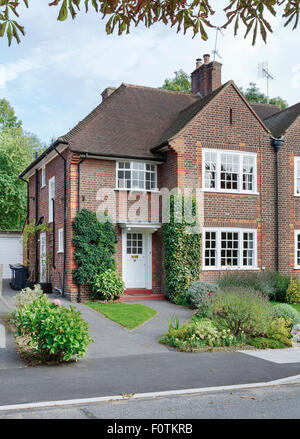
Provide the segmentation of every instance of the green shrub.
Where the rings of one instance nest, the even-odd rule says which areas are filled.
[[[293,326],[300,323],[300,316],[298,312],[291,306],[287,304],[281,303],[283,304],[279,304],[272,307],[271,314],[273,318],[278,318],[282,317],[291,322],[292,327]]]
[[[199,279],[201,262],[201,236],[198,229],[198,219],[194,224],[188,225],[184,218],[184,204],[189,201],[191,201],[193,215],[197,217],[197,205],[194,199],[186,197],[183,203],[183,197],[172,195],[164,207],[164,212],[169,209],[170,211],[170,221],[163,224],[164,260],[166,291],[168,298],[175,303],[182,303],[186,300],[188,288],[195,280]],[[190,226],[194,227],[197,233],[189,233]]]
[[[269,321],[266,333],[266,336],[271,339],[276,340],[283,343],[287,346],[291,346],[292,345],[291,338],[291,332],[290,334],[291,326],[291,320],[286,320],[285,318],[281,317],[280,318],[276,318]]]
[[[19,308],[16,314],[16,325],[19,336],[25,336],[30,338],[29,345],[33,353],[37,354],[42,362],[46,362],[53,361],[58,362],[69,361],[75,358],[79,358],[85,355],[88,345],[92,340],[89,335],[88,324],[82,318],[80,312],[76,311],[75,307],[71,306],[67,308],[63,306],[57,306],[51,302],[44,294],[30,303]]]
[[[220,328],[229,328],[234,335],[238,336],[242,331],[249,336],[255,336],[262,335],[265,333],[270,315],[270,310],[271,306],[267,298],[260,293],[250,289],[250,290],[231,287],[230,291],[225,291],[212,298],[212,306],[213,312],[217,319],[217,323]]]
[[[32,301],[40,297],[43,293],[41,286],[39,284],[35,284],[33,289],[32,289],[28,287],[23,289],[20,293],[16,295],[16,307],[19,308],[25,305],[32,303]]]
[[[295,304],[299,304],[300,302],[300,279],[296,278],[294,279],[292,279],[287,290],[286,296],[286,300],[288,303]]]
[[[115,261],[113,257],[115,250],[115,232],[113,224],[108,221],[104,223],[98,222],[96,213],[83,209],[77,215],[73,224],[74,237],[73,235],[73,243],[75,247],[74,258],[77,266],[72,273],[74,283],[78,285],[91,285],[96,274],[102,273],[109,269],[115,269]]]
[[[262,272],[242,272],[244,273],[235,272],[227,273],[219,278],[218,283],[221,289],[233,286],[248,288],[251,288],[257,291],[259,291],[273,300],[283,302],[285,301],[285,295],[290,281],[289,277],[274,271],[266,271]]]
[[[184,325],[178,329],[171,329],[162,337],[160,341],[185,351],[193,350],[205,347],[216,347],[235,346],[244,344],[246,339],[245,335],[241,333],[237,338],[228,330],[218,330],[210,319],[203,319],[198,321],[193,321]]]
[[[199,308],[199,314],[205,316],[209,314],[209,309],[212,297],[216,294],[220,292],[218,285],[198,280],[192,284],[189,288],[188,292],[189,296],[189,303],[195,308]]]
[[[102,273],[95,275],[93,281],[92,285],[93,297],[102,300],[115,300],[122,296],[125,287],[124,283],[117,272],[111,269],[109,269]]]
[[[261,337],[256,337],[249,340],[248,339],[248,344],[249,344],[259,349],[279,349],[287,347],[285,345],[285,344],[280,341],[272,339]]]

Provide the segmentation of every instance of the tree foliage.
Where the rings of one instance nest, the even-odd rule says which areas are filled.
[[[22,228],[26,216],[27,200],[26,186],[24,182],[19,179],[19,175],[33,159],[33,148],[41,146],[38,140],[34,135],[24,133],[22,128],[7,128],[0,132],[0,229],[18,229]]]
[[[165,79],[165,81],[162,87],[162,89],[191,93],[191,82],[190,75],[189,75],[181,69],[179,71],[175,71],[175,77],[172,79]]]
[[[81,7],[87,12],[90,7],[107,19],[106,24],[106,34],[111,34],[117,29],[119,35],[130,32],[131,26],[137,26],[142,23],[148,28],[159,21],[171,27],[176,27],[178,33],[183,29],[184,34],[190,28],[193,32],[194,36],[199,34],[203,40],[207,40],[207,27],[213,27],[212,18],[215,12],[211,5],[211,0],[160,0],[58,0],[54,0],[48,5],[58,7],[58,21],[64,21],[70,16],[75,19]],[[236,36],[241,23],[245,30],[245,38],[252,33],[252,44],[256,43],[258,33],[266,43],[268,33],[273,32],[267,16],[275,16],[280,13],[284,21],[284,26],[291,25],[294,30],[298,27],[300,10],[299,0],[227,0],[224,10],[226,17],[225,22],[222,27],[226,28],[232,24]],[[20,2],[29,7],[30,0],[0,0],[0,36],[7,35],[9,46],[14,38],[19,44],[21,35],[25,35],[24,27],[18,23],[19,14],[18,9]]]
[[[245,91],[241,88],[241,91],[249,102],[256,103],[267,103],[268,99],[266,95],[260,91],[256,84],[251,82],[248,87]],[[288,107],[288,102],[280,97],[269,98],[269,103],[275,105],[276,105],[284,109]]]
[[[18,119],[13,108],[7,100],[3,98],[4,99],[0,99],[0,131],[2,131],[6,128],[19,128],[22,126],[22,122]]]

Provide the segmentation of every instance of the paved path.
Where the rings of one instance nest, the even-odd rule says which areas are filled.
[[[242,353],[208,352],[195,354],[178,352],[160,344],[156,341],[167,329],[166,317],[170,317],[175,309],[182,322],[190,316],[190,310],[165,302],[148,301],[147,304],[158,310],[158,315],[134,331],[129,331],[83,305],[77,305],[86,320],[90,321],[92,337],[97,341],[89,347],[87,357],[76,363],[52,366],[26,367],[17,356],[12,336],[8,334],[7,349],[0,349],[0,405],[42,401],[60,400],[117,395],[128,393],[139,393],[185,389],[271,381],[289,376],[300,374],[300,363],[279,364]],[[8,311],[0,302],[0,321]],[[13,304],[13,296],[8,290],[4,296],[9,303]]]

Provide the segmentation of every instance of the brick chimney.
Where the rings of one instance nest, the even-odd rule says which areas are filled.
[[[196,69],[192,72],[191,76],[192,82],[192,94],[198,94],[203,97],[212,92],[216,89],[222,85],[221,80],[221,76],[222,64],[215,61],[211,62],[209,53],[203,56],[204,62],[202,65],[202,60],[198,58],[196,61]]]
[[[102,98],[102,102],[110,96],[116,89],[115,87],[107,87],[101,94]]]

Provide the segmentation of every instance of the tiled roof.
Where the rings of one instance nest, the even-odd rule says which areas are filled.
[[[150,150],[152,146],[156,144],[181,110],[200,100],[199,97],[186,93],[169,91],[160,89],[138,86],[127,84],[123,84],[106,99],[82,121],[68,133],[60,138],[60,140],[68,141],[71,151],[91,154],[143,158],[154,158]]]
[[[152,152],[159,147],[159,146],[173,137],[197,114],[210,102],[214,99],[214,97],[218,95],[218,93],[230,83],[233,81],[229,81],[218,88],[214,91],[203,98],[198,100],[188,107],[182,110],[174,120],[172,123],[164,133],[157,143],[152,149]]]
[[[258,103],[251,103],[251,106],[260,118],[263,120],[273,115],[283,110],[279,107],[275,105],[270,104]]]
[[[268,118],[264,121],[266,125],[271,131],[273,136],[277,138],[283,135],[286,131],[292,124],[300,115],[300,102]]]

